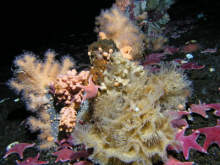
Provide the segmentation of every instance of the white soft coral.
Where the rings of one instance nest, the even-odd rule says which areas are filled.
[[[133,24],[125,14],[121,12],[118,8],[114,7],[111,8],[111,9],[104,11],[101,12],[100,16],[96,17],[96,25],[98,25],[97,29],[96,27],[96,32],[101,32],[101,34],[105,34],[104,38],[108,39],[112,39],[116,44],[116,45],[120,50],[121,52],[125,47],[129,47],[128,46],[132,48],[132,57],[129,57],[129,59],[135,59],[141,56],[143,49],[143,41],[145,37],[143,33],[140,31],[139,27]]]

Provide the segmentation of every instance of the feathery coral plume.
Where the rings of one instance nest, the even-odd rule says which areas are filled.
[[[131,0],[116,0],[116,3],[115,4],[120,11],[125,12],[127,7],[130,5]]]
[[[35,113],[37,117],[31,117],[27,120],[27,124],[29,124],[31,131],[35,132],[36,131],[40,131],[39,137],[41,144],[37,147],[40,149],[47,149],[53,147],[54,143],[54,139],[57,138],[58,130],[58,125],[55,119],[57,115],[57,113],[54,107],[53,100],[51,96],[48,92],[48,84],[52,81],[54,81],[59,74],[63,74],[67,72],[70,68],[74,66],[73,60],[69,57],[64,57],[61,63],[55,60],[55,52],[50,50],[45,53],[45,60],[38,60],[34,54],[30,53],[25,53],[22,55],[17,57],[14,63],[17,68],[15,71],[15,77],[10,80],[8,85],[17,91],[22,92],[23,98],[27,106],[27,109]]]
[[[48,103],[48,101],[45,97],[45,87],[60,74],[65,71],[66,72],[69,68],[74,66],[73,60],[71,58],[67,57],[63,61],[63,65],[56,61],[55,60],[55,52],[54,52],[50,50],[45,53],[45,60],[43,61],[38,60],[34,54],[30,53],[26,53],[20,56],[18,56],[14,62],[16,67],[18,67],[19,68],[15,71],[16,77],[10,80],[8,84],[10,86],[14,89],[15,89],[19,92],[22,91],[22,94],[27,104],[28,109],[31,110],[35,111],[38,107],[44,104]]]
[[[102,11],[100,16],[96,17],[96,25],[99,27],[96,27],[95,31],[98,32],[102,32],[102,36],[104,32],[106,38],[108,39],[112,39],[115,43],[117,47],[121,50],[128,46],[131,47],[132,51],[132,59],[136,59],[140,57],[142,55],[143,49],[143,41],[145,37],[143,33],[140,31],[139,27],[133,24],[130,20],[128,16],[127,16],[116,7],[112,7],[111,9],[104,11]],[[129,58],[130,60],[130,55]]]

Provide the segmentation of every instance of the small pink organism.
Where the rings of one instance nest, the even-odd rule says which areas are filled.
[[[194,52],[200,49],[200,45],[198,44],[196,40],[191,40],[187,42],[186,42],[184,46],[182,47],[181,51],[185,53],[189,53]]]
[[[200,52],[202,53],[213,53],[217,52],[217,48],[213,49],[207,49],[203,51]]]

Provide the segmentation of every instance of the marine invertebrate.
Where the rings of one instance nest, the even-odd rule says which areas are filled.
[[[177,108],[183,110],[186,99],[191,93],[190,83],[186,78],[182,70],[178,70],[175,63],[159,63],[160,69],[153,73],[148,69],[144,70],[143,66],[131,61],[141,56],[143,39],[136,27],[131,25],[129,21],[117,9],[113,8],[104,13],[98,18],[105,20],[104,24],[100,23],[100,28],[108,26],[99,32],[100,38],[98,42],[89,47],[89,54],[92,66],[89,81],[89,85],[86,84],[89,73],[84,71],[78,74],[75,69],[60,73],[58,77],[47,74],[45,76],[54,81],[50,83],[50,88],[43,82],[37,83],[30,80],[33,76],[29,75],[23,79],[15,78],[19,81],[14,83],[17,89],[26,79],[31,81],[26,83],[27,87],[21,87],[25,94],[31,94],[28,98],[30,105],[32,111],[37,111],[37,118],[33,117],[29,118],[28,122],[33,131],[41,130],[40,139],[49,142],[49,147],[52,146],[58,132],[56,119],[61,115],[59,127],[61,131],[72,132],[76,124],[77,125],[73,133],[74,138],[73,141],[78,144],[85,143],[86,147],[90,147],[94,148],[94,153],[89,157],[102,164],[121,162],[133,164],[151,164],[157,160],[167,161],[167,146],[174,144],[178,141],[187,144],[178,146],[184,152],[184,156],[188,159],[188,152],[190,147],[194,147],[201,151],[205,151],[195,141],[198,135],[198,130],[189,136],[183,136],[184,130],[179,134],[176,128],[188,125],[179,112],[176,112]],[[59,148],[65,148],[53,154],[58,156],[57,161],[66,161],[73,159],[75,152],[64,147],[72,148],[75,147],[68,144],[61,144]],[[122,24],[126,26],[127,33],[115,36],[117,32],[115,27],[109,27],[114,16],[122,17]],[[161,49],[164,39],[159,37],[154,43],[153,51]],[[57,104],[64,106],[57,115],[54,110],[51,94],[53,95]],[[94,84],[101,84],[103,90],[98,98],[88,104],[87,99],[95,97],[97,94],[99,86]],[[45,68],[47,73],[50,68],[53,72],[53,64],[57,62],[52,59],[48,58],[49,67]],[[161,55],[153,55],[147,60],[154,60],[158,63],[162,57]],[[37,90],[25,90],[34,84],[40,87],[39,94]],[[76,118],[76,107],[81,108],[82,112],[78,113],[78,124]],[[16,72],[24,76],[27,72],[23,70],[19,70]],[[219,128],[206,128],[205,130],[213,130],[219,133]],[[116,18],[116,27],[123,27]],[[33,64],[40,67],[43,62],[34,62]],[[147,15],[145,12],[139,19],[146,19]],[[154,31],[147,35],[159,36]],[[188,66],[194,68],[199,67],[194,63]],[[132,45],[133,41],[138,40],[138,45]],[[171,116],[167,109],[169,109],[175,114]],[[113,38],[119,48],[119,53],[114,43]],[[93,84],[93,73],[97,75]],[[216,139],[207,138],[208,141],[215,141]],[[40,148],[44,149],[46,145],[42,144]],[[41,70],[45,69],[44,67],[38,71],[42,74]],[[167,52],[171,53],[178,49]],[[186,116],[187,112],[182,111]],[[134,55],[133,50],[137,50]],[[180,136],[174,140],[175,136]],[[85,153],[85,157],[90,156]],[[36,105],[32,104],[35,100]],[[42,89],[48,89],[44,92]],[[82,106],[78,105],[83,102]],[[109,36],[113,36],[111,40]]]
[[[72,132],[73,128],[75,127],[76,121],[76,115],[77,113],[75,109],[75,104],[71,104],[73,105],[63,107],[60,112],[60,116],[61,116],[59,124],[59,130],[61,131],[65,130],[67,132]]]
[[[112,7],[111,9],[104,11],[101,12],[100,16],[96,17],[96,23],[97,27],[96,27],[95,31],[99,33],[99,32],[103,34],[104,32],[104,38],[111,39],[114,41],[118,49],[122,49],[127,46],[131,47],[132,49],[132,59],[136,59],[140,58],[141,53],[142,55],[144,44],[143,46],[143,41],[145,37],[144,34],[140,31],[139,27],[133,24],[125,14],[120,11],[117,7]]]
[[[99,34],[103,34],[104,35],[104,39],[102,35],[101,38],[96,42],[92,43],[88,48],[88,53],[90,60],[90,65],[92,66],[90,69],[90,74],[93,75],[93,79],[94,83],[99,84],[101,80],[104,76],[103,73],[107,67],[107,63],[109,62],[111,54],[117,50],[118,50],[115,43],[114,44],[113,40],[109,39],[106,38],[104,33],[100,32]]]
[[[71,157],[73,156],[75,152],[73,150],[67,149],[63,149],[58,151],[54,153],[53,154],[53,155],[58,156],[56,160],[55,161],[56,164],[58,161],[64,162],[70,160],[74,159]]]
[[[51,81],[54,81],[59,74],[65,74],[70,68],[74,66],[74,62],[71,58],[67,56],[62,59],[62,63],[60,63],[54,59],[55,57],[55,52],[49,50],[45,54],[45,61],[37,60],[36,56],[31,53],[26,53],[20,56],[18,56],[14,62],[17,68],[15,76],[8,83],[8,85],[17,91],[22,93],[22,95],[27,107],[27,110],[32,112],[36,114],[36,115],[31,116],[27,119],[27,123],[30,127],[31,131],[35,132],[36,131],[41,131],[38,137],[41,142],[38,146],[39,149],[46,149],[50,148],[54,146],[54,140],[57,138],[59,121],[57,119],[59,115],[58,111],[55,110],[54,105],[54,101],[49,91],[49,85]]]
[[[217,116],[220,116],[220,103],[216,103],[218,104],[202,104],[206,107],[207,107],[211,108],[215,110],[214,114]]]
[[[24,143],[18,143],[14,145],[14,146],[7,150],[7,152],[4,156],[3,158],[5,158],[9,155],[13,153],[18,153],[19,156],[22,160],[23,158],[23,153],[26,148],[32,147],[36,144],[32,143],[34,144]]]
[[[207,152],[208,147],[212,144],[215,143],[220,147],[220,140],[218,135],[220,134],[220,120],[218,120],[216,126],[210,127],[200,128],[196,130],[200,132],[198,133],[204,134],[206,137],[206,139],[203,146],[204,146],[204,150]]]
[[[86,93],[83,97],[83,98],[82,102],[86,100],[86,99],[90,99],[96,97],[98,93],[98,88],[100,88],[100,86],[95,85],[92,80],[92,74],[89,78],[89,84],[87,86],[77,85],[77,87],[82,88],[85,92]]]
[[[205,118],[208,118],[208,115],[206,115],[206,111],[209,110],[210,110],[210,108],[205,106],[203,106],[205,105],[201,103],[201,102],[200,100],[198,105],[196,104],[191,104],[190,107],[191,108],[190,111],[191,112],[199,114]]]
[[[187,136],[184,136],[185,130],[186,129],[183,129],[181,130],[177,133],[175,138],[180,142],[178,143],[173,145],[172,147],[178,152],[182,151],[184,156],[187,161],[189,157],[189,150],[192,148],[198,150],[198,151],[206,153],[206,151],[196,142],[196,138],[197,139],[199,135],[199,131],[193,131],[193,133]]]
[[[20,165],[32,165],[39,164],[44,165],[42,164],[47,164],[50,162],[40,161],[38,159],[40,155],[41,154],[36,154],[38,155],[34,158],[27,158],[25,161],[21,162],[17,160],[16,161],[17,164]]]
[[[67,105],[71,105],[74,101],[75,103],[76,104],[80,104],[83,98],[83,90],[78,87],[80,85],[84,84],[86,81],[88,77],[89,73],[88,71],[82,71],[78,74],[77,75],[77,71],[74,69],[66,71],[66,74],[61,74],[55,78],[57,79],[50,82],[50,91],[58,100],[58,102],[63,103]]]
[[[129,6],[131,0],[116,0],[116,3],[115,4],[120,11],[125,12],[127,7],[128,6]]]
[[[169,110],[175,109],[181,105],[185,105],[186,100],[191,94],[192,90],[190,86],[191,85],[191,81],[187,80],[187,76],[185,75],[183,70],[179,69],[177,69],[177,67],[176,63],[171,63],[160,63],[160,71],[155,73],[156,77],[156,79],[160,79],[164,84],[164,93],[162,97],[161,95],[160,102],[162,107]]]
[[[200,47],[198,43],[187,43],[189,44],[185,44],[182,48],[181,51],[185,53],[189,53],[197,51]]]
[[[200,52],[202,53],[213,53],[217,52],[217,48],[213,48],[215,49],[207,49],[203,51]]]
[[[174,91],[178,91],[188,87],[190,83],[186,83],[183,74],[174,67],[176,65],[169,66],[164,64],[159,72],[154,74],[147,70],[143,70],[143,66],[137,64],[123,58],[121,53],[117,52],[110,56],[112,61],[104,73],[105,76],[101,85],[103,90],[101,95],[95,99],[93,107],[86,109],[78,114],[79,119],[83,120],[85,124],[76,126],[73,132],[73,140],[74,144],[79,144],[83,143],[88,148],[94,148],[94,152],[89,158],[93,159],[96,162],[103,164],[108,164],[108,162],[113,162],[121,161],[127,163],[152,164],[152,162],[160,160],[167,161],[166,147],[174,142],[174,137],[176,133],[176,129],[172,125],[172,121],[174,118],[167,113],[166,109],[169,108],[175,110],[176,106],[165,106],[163,97],[170,94],[170,97],[178,97],[179,93]],[[168,86],[169,83],[172,84],[173,79],[164,79],[171,72],[175,75],[180,74],[175,78],[178,85],[176,86]],[[182,103],[181,98],[178,104]],[[169,105],[169,100],[167,100],[167,105]],[[115,83],[119,83],[119,85],[115,85]]]

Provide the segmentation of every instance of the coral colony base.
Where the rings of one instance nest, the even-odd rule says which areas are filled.
[[[182,153],[187,161],[189,157],[189,152],[191,148],[201,152],[207,153],[208,147],[213,143],[220,145],[220,121],[218,120],[216,126],[197,129],[187,136],[184,135],[188,125],[186,120],[181,117],[195,112],[206,118],[206,110],[216,109],[215,115],[220,117],[220,104],[192,104],[189,111],[185,111],[185,104],[192,91],[191,84],[184,73],[184,69],[201,69],[205,67],[194,63],[189,63],[180,59],[169,62],[161,62],[165,54],[171,54],[179,51],[179,48],[169,47],[162,47],[164,35],[157,39],[152,33],[160,33],[160,26],[169,20],[167,13],[154,23],[159,25],[151,29],[152,23],[145,27],[147,20],[147,13],[138,14],[134,1],[118,0],[111,9],[102,12],[96,21],[97,26],[96,30],[99,34],[99,40],[89,46],[88,50],[91,66],[90,71],[78,71],[74,69],[74,61],[68,56],[62,58],[61,62],[55,60],[55,52],[50,50],[45,53],[45,59],[41,61],[33,53],[26,53],[16,58],[14,63],[17,68],[15,75],[8,83],[16,92],[21,92],[26,105],[27,110],[34,114],[26,120],[32,132],[40,131],[38,138],[40,142],[35,145],[39,150],[54,151],[52,155],[57,156],[56,162],[70,161],[76,164],[90,164],[97,163],[105,165],[112,164],[138,164],[149,165],[161,161],[167,165],[182,164],[193,164],[193,162],[181,162],[167,154],[167,150],[175,150]],[[24,151],[26,147],[33,147],[35,144],[13,143],[7,147],[7,152],[4,157],[17,152],[22,160]],[[151,1],[144,7],[148,10],[167,8],[174,2],[160,1]],[[22,162],[16,161],[18,165],[48,164],[48,162],[38,160],[39,154],[34,158],[29,158]],[[146,60],[142,61],[142,55],[146,48],[150,49],[151,44],[151,50],[160,49],[165,53],[156,53],[146,56]],[[206,138],[204,148],[195,141],[200,134],[204,134]],[[139,19],[139,26],[130,20],[134,16]],[[125,14],[124,9],[128,7],[129,14]],[[145,31],[140,31],[140,26],[144,26]],[[56,143],[58,147],[54,148]]]

